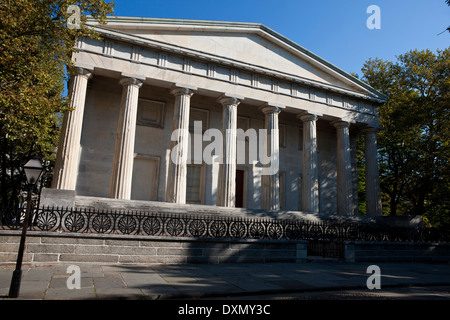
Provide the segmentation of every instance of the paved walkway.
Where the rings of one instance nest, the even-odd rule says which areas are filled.
[[[366,273],[369,264],[333,262],[311,262],[302,264],[286,263],[260,264],[187,265],[112,265],[80,264],[80,289],[69,290],[67,284],[73,277],[67,271],[68,265],[24,266],[19,299],[71,300],[104,299],[166,299],[238,297],[250,296],[261,297],[268,295],[353,289],[375,291],[367,289],[366,282],[370,274]],[[385,288],[419,286],[426,287],[433,286],[450,285],[450,265],[442,264],[413,264],[387,263],[378,265],[381,271],[381,291]],[[7,298],[14,265],[0,265],[0,299],[15,300]]]

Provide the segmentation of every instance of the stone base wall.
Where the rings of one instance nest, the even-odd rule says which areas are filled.
[[[261,263],[284,262],[302,263],[308,261],[308,241],[265,240],[206,239],[139,236],[65,233],[30,231],[27,234],[26,245],[23,262],[34,264],[73,263],[132,264],[168,264],[211,263],[215,264],[224,263]],[[346,262],[398,262],[421,263],[450,263],[450,244],[436,243],[369,242],[345,242],[344,249]],[[16,263],[21,232],[17,231],[1,230],[0,235],[0,263]]]
[[[118,264],[175,264],[198,263],[258,263],[281,262],[305,262],[307,258],[307,241],[248,240],[233,240],[227,239],[219,240],[138,236],[58,233],[31,231],[27,233],[26,245],[23,262],[35,264],[68,263],[82,262],[87,263]],[[20,239],[20,231],[0,231],[0,263],[16,263]]]
[[[348,242],[344,244],[345,256],[345,262],[398,262],[421,263],[450,263],[450,244],[444,243],[416,243],[394,242]]]

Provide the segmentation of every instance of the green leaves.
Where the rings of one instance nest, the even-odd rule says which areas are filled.
[[[388,102],[379,108],[380,124],[383,130],[378,134],[380,179],[383,196],[389,200],[384,209],[391,214],[419,214],[427,216],[430,223],[441,224],[450,222],[449,191],[449,172],[450,110],[450,49],[435,52],[412,50],[398,57],[396,62],[388,62],[377,59],[368,60],[362,69],[365,81],[375,88],[388,96]]]
[[[1,178],[1,203],[10,202],[9,196],[11,188],[18,188],[20,184],[20,176],[12,176],[15,171],[32,156],[49,159],[54,157],[59,131],[60,114],[68,109],[69,101],[64,95],[66,75],[66,69],[72,66],[71,58],[77,37],[99,37],[83,23],[80,29],[68,29],[65,20],[70,16],[66,12],[68,5],[75,4],[81,8],[82,20],[84,15],[91,15],[102,21],[112,12],[114,4],[98,0],[69,1],[65,0],[1,0],[0,5],[0,145],[7,155],[0,158]]]

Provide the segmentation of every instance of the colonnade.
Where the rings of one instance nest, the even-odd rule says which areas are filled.
[[[134,156],[134,148],[139,90],[144,80],[133,77],[123,77],[120,81],[122,88],[122,94],[115,146],[109,196],[118,199],[130,199]],[[90,70],[76,67],[70,90],[72,111],[65,114],[55,168],[53,188],[75,190],[81,146],[80,145],[85,101],[88,81],[92,74]],[[178,130],[178,141],[171,141],[171,153],[175,145],[177,154],[172,155],[168,170],[166,193],[166,202],[182,204],[186,202],[186,183],[189,125],[190,100],[197,88],[175,85],[171,91],[175,98],[172,130]],[[217,206],[235,207],[236,148],[237,110],[242,98],[223,94],[218,100],[223,109],[222,123],[223,143],[223,160],[219,170],[217,194]],[[302,212],[319,213],[319,193],[317,143],[317,121],[321,115],[303,111],[297,116],[303,127],[302,193]],[[337,214],[351,214],[352,194],[352,171],[350,149],[349,122],[344,119],[337,119],[330,123],[336,128],[337,162]],[[367,213],[372,216],[381,215],[381,205],[379,185],[376,140],[376,128],[365,128],[366,189]],[[279,157],[278,116],[283,107],[268,104],[259,109],[265,116],[265,127],[269,132],[266,147],[274,157]],[[262,210],[280,210],[279,178],[278,174],[262,176]]]

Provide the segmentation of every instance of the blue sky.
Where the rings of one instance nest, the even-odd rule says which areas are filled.
[[[450,25],[450,7],[442,0],[313,0],[307,1],[301,0],[170,0],[115,0],[115,15],[121,16],[189,19],[261,23],[327,60],[345,71],[361,74],[360,70],[366,60],[377,57],[385,60],[394,61],[398,55],[413,49],[442,50],[450,46],[450,34],[447,32],[437,35]],[[381,29],[368,30],[366,22],[370,15],[366,11],[370,5],[377,5],[381,12]]]

